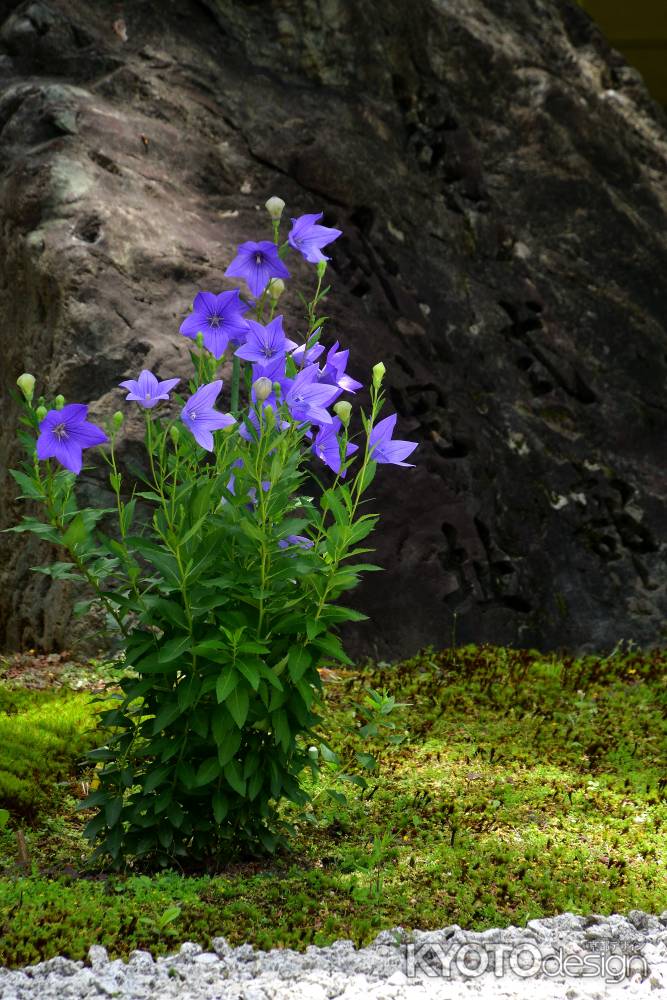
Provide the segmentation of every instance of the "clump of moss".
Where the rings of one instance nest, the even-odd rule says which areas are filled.
[[[292,852],[230,865],[213,876],[193,878],[184,873],[110,875],[85,869],[86,844],[79,833],[85,816],[75,812],[75,785],[49,816],[25,831],[32,869],[18,876],[12,835],[0,832],[0,862],[7,858],[0,884],[0,963],[15,967],[60,953],[82,959],[91,943],[103,943],[114,957],[125,957],[134,947],[164,954],[185,938],[209,946],[211,937],[222,934],[234,944],[249,941],[261,948],[326,944],[342,936],[364,945],[385,927],[434,928],[455,922],[474,929],[512,924],[560,912],[625,912],[636,908],[659,913],[667,907],[667,781],[663,772],[667,751],[667,653],[659,651],[579,658],[492,647],[468,647],[440,652],[426,650],[410,660],[326,672],[326,733],[350,774],[360,748],[372,752],[380,764],[364,783],[342,783],[334,766],[317,788],[309,819],[289,807],[284,814],[296,825]],[[396,712],[395,740],[360,743],[358,731],[363,721],[355,709],[366,688],[387,689],[407,706]]]

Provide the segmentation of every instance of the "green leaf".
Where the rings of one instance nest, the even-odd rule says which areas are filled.
[[[212,756],[203,761],[197,770],[196,782],[198,786],[206,785],[215,780],[220,774],[222,769],[217,757]]]
[[[171,773],[172,769],[170,765],[164,764],[159,766],[150,772],[143,783],[143,789],[144,793],[149,793],[153,791],[164,781],[167,776]]]
[[[212,719],[212,733],[218,749],[218,760],[222,767],[231,760],[237,752],[241,744],[241,733],[237,728],[230,729],[230,720],[228,713],[224,712],[224,717],[222,717],[222,710],[218,709],[215,713]]]
[[[82,579],[81,574],[77,571],[71,572],[75,564],[68,562],[55,562],[49,565],[41,567],[32,567],[32,571],[42,573],[49,576],[54,579],[65,580],[78,579]]]
[[[237,725],[240,730],[247,719],[249,708],[249,698],[247,689],[243,686],[237,685],[234,690],[225,701],[225,705]]]
[[[123,806],[123,802],[122,798],[118,797],[107,802],[105,806],[104,813],[106,823],[109,828],[114,827],[117,823],[121,814]]]
[[[309,640],[311,640],[326,628],[322,621],[315,619],[308,619],[306,622],[306,633]]]
[[[158,655],[158,662],[163,663],[168,663],[182,656],[186,651],[190,651],[192,643],[190,635],[183,635],[176,638],[169,640],[161,646]]]
[[[232,759],[228,762],[223,771],[225,778],[234,791],[236,791],[239,795],[244,796],[246,791],[246,784],[241,775],[240,769],[236,761]]]
[[[212,802],[214,818],[218,824],[222,823],[226,816],[229,808],[227,799],[222,792],[218,790],[213,794]]]
[[[226,667],[221,672],[216,682],[216,695],[218,704],[226,701],[235,689],[238,683],[238,675],[234,669],[230,667]]]
[[[154,501],[161,504],[162,503],[162,499],[158,494],[153,491],[141,491],[143,492],[138,492],[134,495],[143,499]]]
[[[299,646],[294,646],[290,648],[288,656],[288,669],[290,676],[294,682],[299,681],[312,663],[312,656],[307,650]]]
[[[260,681],[260,670],[259,665],[260,661],[242,660],[237,660],[235,665],[239,672],[247,679],[254,691],[257,691]]]
[[[271,713],[271,720],[276,743],[281,745],[286,752],[289,748],[291,735],[287,714],[284,709],[279,709]]]
[[[369,771],[374,771],[377,767],[377,761],[370,753],[356,752],[356,758],[359,764],[365,769]]]
[[[258,771],[250,778],[247,789],[247,798],[252,801],[257,795],[263,786],[264,780],[264,772]]]
[[[176,769],[177,775],[179,779],[188,791],[196,787],[197,782],[196,775],[193,765],[189,761],[181,760],[178,764]]]
[[[377,469],[377,463],[373,461],[370,461],[365,469],[361,485],[361,492],[364,492],[372,482],[375,476]]]
[[[329,748],[322,743],[320,743],[319,750],[320,750],[320,754],[323,760],[328,763],[336,764],[336,765],[340,764],[340,760],[337,754]]]
[[[170,784],[160,792],[155,800],[154,811],[157,814],[164,811],[172,801],[173,797],[173,790]]]
[[[175,720],[181,716],[182,712],[177,702],[169,702],[162,707],[153,720],[153,734],[155,735],[169,727]]]
[[[314,645],[332,657],[348,665],[352,665],[353,661],[347,656],[343,650],[339,639],[331,634],[318,637],[312,641]]]
[[[62,543],[64,547],[72,549],[86,540],[89,536],[89,532],[83,512],[80,512],[72,521],[62,538]]]
[[[17,498],[42,499],[43,495],[43,490],[31,477],[22,472],[15,470],[9,470],[10,474],[22,489],[22,494]]]

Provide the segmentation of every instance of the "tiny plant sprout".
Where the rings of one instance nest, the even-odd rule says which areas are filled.
[[[372,373],[373,386],[377,390],[379,389],[382,383],[386,370],[385,365],[381,362],[379,362],[373,366]]]
[[[348,426],[350,419],[352,407],[349,401],[342,400],[333,405],[333,410],[340,419],[344,427]]]
[[[29,373],[24,373],[18,377],[17,384],[24,396],[27,402],[31,404],[34,395],[35,377]]]
[[[269,215],[272,220],[277,221],[281,218],[285,205],[284,200],[277,196],[272,196],[266,201],[265,206]]]
[[[260,403],[264,402],[272,392],[273,386],[269,378],[262,376],[255,381],[252,386],[257,400]]]
[[[54,404],[56,410],[62,410],[65,405],[65,397],[61,394],[59,394],[55,397]]]

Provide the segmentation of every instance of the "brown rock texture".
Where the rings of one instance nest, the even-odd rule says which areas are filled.
[[[648,645],[664,642],[666,594],[667,138],[665,114],[572,0],[280,0],[144,0],[123,6],[104,0],[0,0],[0,337],[2,352],[0,467],[14,464],[17,410],[8,393],[20,371],[34,371],[45,389],[92,404],[92,415],[110,414],[123,398],[117,384],[147,366],[163,377],[188,373],[187,346],[177,329],[197,289],[234,288],[222,275],[240,240],[268,238],[263,201],[278,193],[292,215],[319,211],[345,234],[332,248],[329,337],[351,348],[350,374],[367,382],[372,363],[382,358],[401,436],[419,440],[415,469],[381,469],[376,480],[376,560],[388,571],[370,576],[350,601],[372,617],[347,635],[349,649],[393,659],[428,643],[486,641],[542,648],[609,649],[621,638]],[[50,554],[22,536],[2,535],[0,539],[0,645],[66,649],[76,633],[70,615],[73,594],[28,568]],[[18,519],[13,483],[2,474],[0,520],[5,527]],[[94,503],[107,503],[101,473],[81,483]],[[300,306],[293,289],[284,298],[287,321],[297,325]],[[135,454],[132,419],[125,456]]]

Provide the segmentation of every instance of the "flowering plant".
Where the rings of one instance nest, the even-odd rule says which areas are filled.
[[[345,372],[349,354],[336,343],[326,352],[320,340],[326,322],[317,309],[329,290],[322,287],[328,260],[321,251],[342,233],[318,224],[322,214],[295,219],[285,243],[278,240],[283,202],[274,197],[266,204],[273,223],[273,240],[243,243],[225,275],[244,280],[252,294],[199,292],[180,332],[191,340],[195,375],[181,397],[177,378],[160,381],[150,370],[121,382],[128,403],[144,412],[147,480],[128,489],[115,454],[124,414],[115,412],[105,431],[89,421],[87,406],[57,398],[51,408],[33,404],[35,379],[26,373],[17,380],[25,399],[22,439],[29,457],[13,475],[27,500],[38,501],[46,518],[27,517],[11,531],[31,531],[66,550],[69,558],[38,569],[56,578],[84,580],[94,596],[82,606],[99,605],[122,640],[126,668],[114,705],[99,716],[110,739],[87,756],[98,763],[96,790],[79,805],[98,809],[84,830],[98,857],[108,857],[117,868],[130,856],[166,864],[183,857],[204,862],[240,848],[273,850],[284,837],[276,806],[284,798],[303,805],[307,798],[298,775],[314,762],[307,745],[318,718],[319,665],[325,657],[349,663],[336,632],[340,623],[367,617],[335,602],[374,566],[358,560],[371,550],[363,546],[378,517],[360,510],[379,463],[403,465],[417,444],[392,439],[396,416],[377,421],[383,405],[383,364],[373,367],[369,415],[361,411],[360,445],[350,439],[351,404],[338,398],[362,387]],[[306,326],[300,344],[287,338],[276,306],[290,274],[283,260],[294,251],[316,266],[316,291],[306,307]],[[115,507],[101,510],[77,505],[75,488],[85,449],[103,444]],[[218,371],[228,352],[232,361],[230,413],[216,409],[224,385]],[[319,460],[331,472],[332,482],[323,485],[306,463]],[[99,523],[115,512],[118,530],[107,534]],[[318,499],[303,492],[308,476],[313,478]]]

